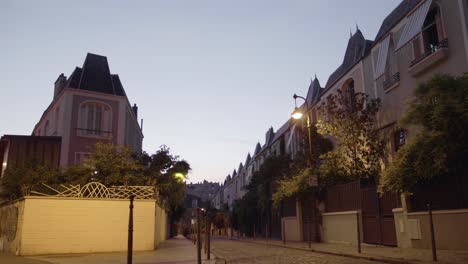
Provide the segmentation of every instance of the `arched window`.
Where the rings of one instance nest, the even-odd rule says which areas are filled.
[[[112,126],[112,112],[110,106],[106,104],[98,102],[85,102],[80,105],[79,110],[78,127],[78,131],[79,135],[86,136],[94,136],[108,138],[111,136]]]

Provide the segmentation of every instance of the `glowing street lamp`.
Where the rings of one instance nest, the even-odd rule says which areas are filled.
[[[181,181],[185,180],[186,177],[185,176],[183,173],[177,172],[176,174],[175,172],[173,176],[180,182],[183,182]]]
[[[303,116],[303,114],[298,107],[295,107],[295,108],[291,115],[292,115],[293,118],[297,120],[297,119],[301,119]]]

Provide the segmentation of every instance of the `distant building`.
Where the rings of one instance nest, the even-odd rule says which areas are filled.
[[[58,136],[62,138],[60,165],[64,166],[82,163],[90,151],[90,148],[98,142],[107,142],[128,147],[134,152],[141,152],[143,136],[142,130],[138,122],[138,109],[136,105],[132,107],[127,97],[119,76],[111,73],[106,57],[88,53],[82,67],[76,67],[68,78],[61,73],[55,82],[53,99],[35,126],[32,135],[37,136]]]
[[[187,195],[190,195],[195,196],[200,198],[202,202],[210,202],[215,196],[215,195],[220,187],[220,184],[215,182],[209,182],[205,180],[203,182],[199,183],[190,183],[186,185],[186,191]]]

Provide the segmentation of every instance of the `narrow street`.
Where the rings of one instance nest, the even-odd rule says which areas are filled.
[[[360,263],[365,264],[376,264],[382,262],[369,261],[361,259],[357,259],[317,253],[274,246],[257,244],[249,242],[233,240],[219,239],[214,239],[212,243],[212,252],[217,258],[217,263],[221,264],[225,263],[230,264],[282,264],[321,264],[325,263],[344,264],[356,264]]]

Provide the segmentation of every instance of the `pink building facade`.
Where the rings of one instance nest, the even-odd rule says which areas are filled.
[[[135,104],[132,108],[117,74],[111,74],[106,57],[88,53],[82,67],[77,67],[68,78],[62,74],[58,78],[55,83],[53,100],[35,126],[32,134],[36,136],[58,136],[62,138],[60,161],[60,167],[81,164],[92,148],[98,142],[107,142],[128,147],[133,152],[137,153],[141,152],[142,147],[143,133],[138,121],[138,109]]]

